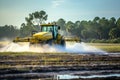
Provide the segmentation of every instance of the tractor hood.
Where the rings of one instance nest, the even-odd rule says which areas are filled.
[[[33,37],[39,40],[48,40],[53,38],[52,33],[50,32],[41,32],[33,34]]]

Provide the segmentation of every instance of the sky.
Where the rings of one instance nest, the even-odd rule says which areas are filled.
[[[21,24],[24,23],[25,23],[25,17],[28,17],[29,13],[34,13],[32,12],[44,10],[48,15],[48,19],[47,22],[57,21],[58,19],[62,18],[67,21],[72,21],[74,22],[78,20],[80,21],[85,20],[93,20],[96,16],[109,18],[114,17],[117,19],[120,17],[120,0],[0,0],[0,26],[8,25],[12,25],[20,27]]]

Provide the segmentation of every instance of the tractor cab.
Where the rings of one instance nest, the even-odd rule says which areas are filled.
[[[58,34],[58,30],[61,28],[59,26],[51,24],[45,24],[41,25],[41,31],[39,32],[48,32],[52,33],[53,39],[57,39],[56,38]]]

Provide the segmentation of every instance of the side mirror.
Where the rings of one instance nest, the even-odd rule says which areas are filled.
[[[60,30],[60,26],[58,26],[58,30]]]

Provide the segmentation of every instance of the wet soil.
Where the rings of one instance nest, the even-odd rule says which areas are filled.
[[[115,73],[120,74],[120,54],[108,54],[104,55],[96,54],[59,54],[45,53],[35,53],[38,55],[29,55],[31,54],[25,55],[16,55],[16,53],[15,52],[11,52],[11,55],[0,55],[0,79],[35,79],[39,79],[39,78],[44,80],[45,79],[50,80],[54,78],[54,76],[58,75],[59,74],[66,74],[79,75],[83,75],[104,74],[112,74],[110,73],[117,74]],[[119,80],[120,78],[120,77],[113,76],[113,77],[101,78],[85,79],[78,79],[81,80],[105,80],[110,79],[108,80],[113,80],[113,78],[116,80]],[[21,53],[19,52],[19,54],[23,54]]]

